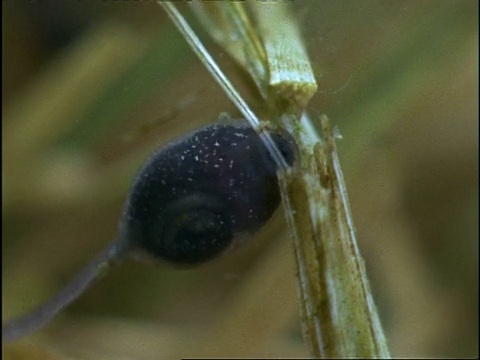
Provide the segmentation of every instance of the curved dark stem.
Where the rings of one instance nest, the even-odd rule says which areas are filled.
[[[121,246],[120,241],[115,241],[103,251],[79,273],[62,289],[38,308],[22,316],[20,316],[9,321],[2,327],[2,340],[6,342],[12,341],[29,334],[45,326],[50,321],[63,309],[77,298],[97,279],[104,269],[111,267],[114,263],[119,262],[127,250]]]

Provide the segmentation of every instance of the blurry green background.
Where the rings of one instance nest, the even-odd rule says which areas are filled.
[[[326,114],[336,125],[343,137],[338,145],[360,244],[393,357],[478,357],[478,2],[473,0],[443,1],[305,1],[292,1],[320,87],[307,109],[314,115]],[[155,3],[131,1],[48,1],[3,1],[3,117],[2,196],[3,221],[2,314],[5,319],[31,309],[59,289],[89,259],[115,237],[124,198],[135,172],[156,147],[191,129],[216,121],[221,112],[239,115]],[[6,350],[9,358],[18,358],[22,354],[34,358],[149,359],[212,356],[308,356],[301,337],[292,248],[280,210],[256,238],[220,259],[195,269],[176,269],[167,264],[151,265],[127,261],[90,289],[47,328]],[[239,68],[207,38],[206,43],[232,78],[258,96]]]

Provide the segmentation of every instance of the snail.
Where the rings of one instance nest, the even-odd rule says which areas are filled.
[[[277,166],[266,147],[253,129],[247,125],[217,124],[201,128],[156,150],[137,175],[129,192],[120,221],[118,237],[59,292],[34,311],[9,321],[2,329],[2,340],[11,341],[42,328],[61,310],[76,299],[98,277],[102,270],[120,262],[125,256],[139,250],[157,259],[180,265],[194,265],[203,263],[218,256],[230,247],[236,235],[240,233],[254,233],[270,218],[281,202],[276,174]],[[294,144],[289,134],[274,131],[271,136],[288,164],[292,165],[295,157]]]

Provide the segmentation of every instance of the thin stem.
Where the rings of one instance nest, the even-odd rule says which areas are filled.
[[[60,291],[35,310],[24,315],[13,319],[6,323],[2,328],[2,340],[6,342],[10,342],[27,335],[45,326],[63,309],[71,303],[83,293],[94,281],[98,279],[105,269],[110,267],[121,258],[125,251],[120,245],[119,241],[115,241],[103,251],[79,273]]]

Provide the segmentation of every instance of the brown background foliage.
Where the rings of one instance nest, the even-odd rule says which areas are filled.
[[[319,91],[307,108],[314,114],[326,113],[344,137],[338,144],[361,248],[393,357],[478,357],[478,1],[343,1],[327,2],[298,0],[293,2],[319,84]],[[3,232],[2,311],[4,318],[25,312],[51,295],[97,251],[114,238],[125,193],[136,170],[155,147],[184,132],[215,120],[222,111],[238,115],[154,2],[48,1],[3,1]],[[31,351],[41,358],[55,358],[54,352],[77,358],[150,359],[208,355],[251,356],[307,356],[300,332],[292,249],[281,212],[258,235],[237,251],[197,269],[177,269],[165,264],[152,266],[129,261],[111,272],[45,329],[10,349],[10,358]],[[207,41],[233,78],[240,78],[243,73]],[[51,354],[41,357],[39,347]]]

